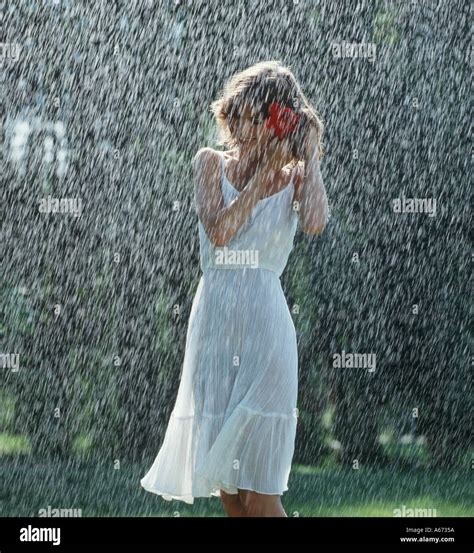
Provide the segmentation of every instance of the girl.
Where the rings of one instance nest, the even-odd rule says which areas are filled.
[[[225,87],[222,96],[211,105],[226,152],[200,148],[193,160],[195,200],[199,222],[201,277],[192,306],[188,327],[183,368],[176,402],[169,421],[163,444],[151,468],[141,481],[143,488],[164,497],[193,503],[195,497],[219,496],[228,516],[286,516],[280,499],[287,486],[294,450],[297,416],[297,386],[298,366],[295,328],[281,287],[280,278],[292,248],[298,220],[303,231],[310,234],[321,234],[328,220],[328,204],[319,166],[323,124],[308,102],[291,71],[278,61],[258,63],[231,78]]]

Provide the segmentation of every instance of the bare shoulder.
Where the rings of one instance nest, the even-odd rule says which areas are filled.
[[[195,171],[200,170],[200,171],[205,170],[211,168],[215,168],[219,164],[220,160],[221,153],[209,147],[203,147],[198,150],[194,156],[192,162],[193,168]]]
[[[199,196],[203,202],[210,201],[206,197],[207,192],[213,195],[218,195],[220,170],[220,159],[221,153],[209,147],[205,147],[198,150],[192,161],[194,184],[195,191]]]
[[[198,150],[192,161],[194,181],[195,202],[199,218],[205,222],[208,214],[216,211],[223,206],[223,200],[220,182],[220,175],[221,153],[209,147],[205,147]]]

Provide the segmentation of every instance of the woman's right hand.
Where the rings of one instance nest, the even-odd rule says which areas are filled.
[[[263,149],[252,162],[256,166],[254,171],[249,178],[245,187],[245,189],[256,189],[260,198],[265,191],[266,185],[265,181],[266,171],[264,162],[266,153]]]

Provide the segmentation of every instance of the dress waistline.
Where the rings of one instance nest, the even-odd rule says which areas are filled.
[[[209,266],[202,269],[203,276],[204,275],[210,272],[219,271],[240,271],[244,272],[249,271],[267,271],[280,278],[281,274],[271,268],[258,266],[259,267],[254,267],[246,265],[234,266],[228,265],[224,265],[220,266],[219,265],[215,266]]]

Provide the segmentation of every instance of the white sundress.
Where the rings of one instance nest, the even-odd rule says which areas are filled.
[[[143,488],[168,500],[175,499],[192,504],[196,497],[220,496],[220,490],[236,495],[239,489],[279,495],[286,491],[293,456],[297,421],[297,387],[298,365],[295,327],[281,285],[280,278],[292,249],[297,225],[297,213],[292,207],[294,186],[293,177],[287,187],[275,194],[259,201],[250,217],[224,248],[212,246],[200,221],[199,224],[201,276],[193,302],[188,325],[184,359],[177,397],[161,447],[150,469],[140,481]],[[226,178],[224,157],[222,154],[222,190],[225,206],[240,194]]]

